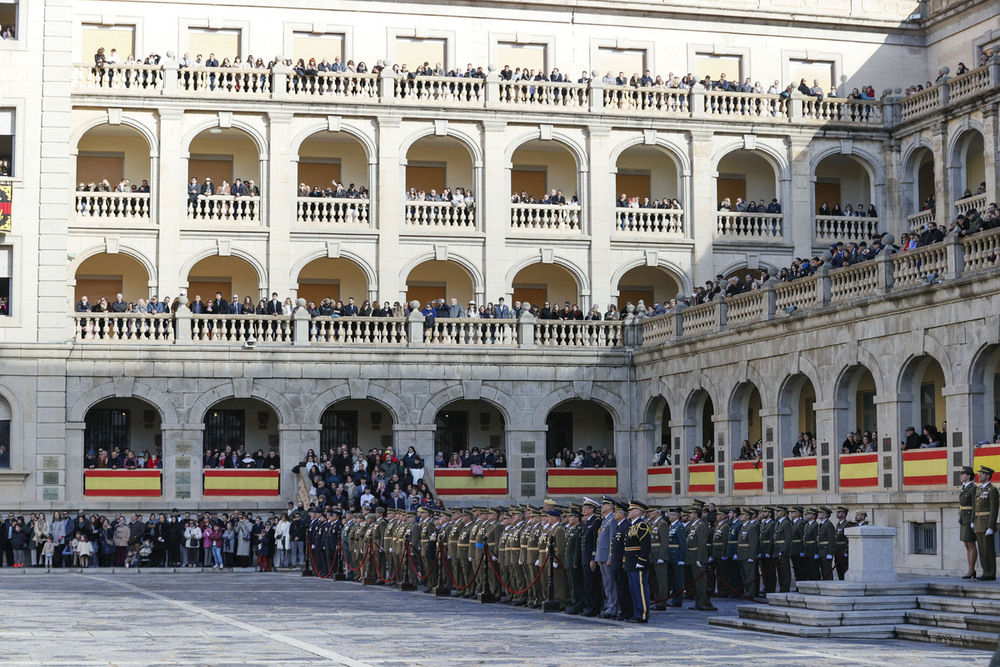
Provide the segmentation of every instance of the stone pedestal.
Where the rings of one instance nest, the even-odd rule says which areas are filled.
[[[895,528],[878,526],[859,526],[845,529],[850,556],[850,566],[845,577],[845,581],[857,583],[892,583],[898,580],[894,567],[894,541],[897,532]]]

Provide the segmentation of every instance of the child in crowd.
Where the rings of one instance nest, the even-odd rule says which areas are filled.
[[[42,550],[42,554],[45,567],[51,568],[55,549],[54,543],[52,537],[46,537]]]

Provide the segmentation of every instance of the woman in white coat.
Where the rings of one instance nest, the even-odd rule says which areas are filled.
[[[288,561],[288,554],[291,547],[290,540],[290,523],[286,515],[282,513],[274,530],[275,546],[275,568],[286,568],[289,566]]]

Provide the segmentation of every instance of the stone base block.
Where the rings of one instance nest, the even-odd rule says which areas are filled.
[[[993,651],[997,649],[997,634],[993,632],[983,632],[940,627],[917,625],[902,625],[896,627],[896,636],[903,639],[945,644],[955,646]]]
[[[765,621],[753,619],[726,617],[713,617],[708,620],[710,625],[721,626],[768,633],[810,638],[819,637],[842,637],[856,639],[887,639],[895,637],[895,625],[842,626],[826,627],[795,625],[787,625],[779,622]]]

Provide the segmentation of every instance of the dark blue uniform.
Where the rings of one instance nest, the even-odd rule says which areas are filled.
[[[650,562],[651,538],[651,528],[649,522],[640,517],[635,519],[625,534],[624,545],[624,568],[628,576],[633,612],[633,620],[642,623],[648,622],[648,596],[649,592],[648,577]]]
[[[681,592],[684,588],[686,547],[686,530],[684,525],[680,520],[676,520],[670,524],[668,535],[669,581],[671,597],[667,606],[680,607],[683,601]]]
[[[585,607],[582,613],[587,616],[595,616],[602,610],[602,587],[599,568],[591,572],[590,563],[596,560],[597,537],[601,523],[599,515],[593,514],[584,521],[581,539],[581,560],[585,602]]]
[[[625,535],[630,525],[626,518],[619,522],[613,520],[615,531],[611,541],[610,560],[610,567],[617,581],[617,597],[618,619],[627,620],[632,618],[632,607],[629,586],[628,574],[624,569],[624,549]]]

